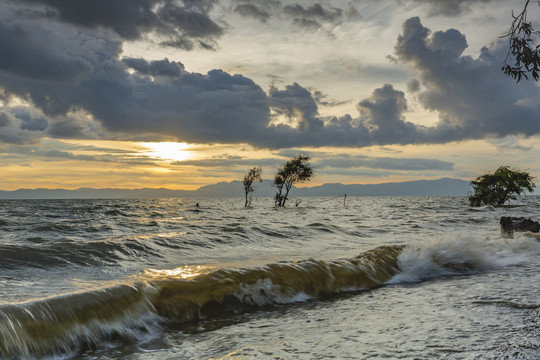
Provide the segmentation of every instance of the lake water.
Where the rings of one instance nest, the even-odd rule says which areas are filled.
[[[530,233],[509,238],[501,237],[498,221],[501,216],[524,216],[538,221],[540,198],[531,195],[520,206],[501,208],[470,208],[465,197],[361,197],[345,199],[303,198],[297,207],[274,208],[272,198],[255,199],[251,208],[244,208],[242,199],[201,199],[196,209],[194,200],[168,199],[142,200],[0,200],[0,357],[11,359],[45,358],[80,359],[352,359],[536,359],[540,358],[540,241]]]

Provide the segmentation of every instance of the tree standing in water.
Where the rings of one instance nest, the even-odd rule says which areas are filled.
[[[535,186],[534,182],[535,178],[526,172],[515,169],[512,169],[507,166],[500,166],[493,174],[489,173],[478,177],[470,183],[474,191],[473,195],[469,196],[470,206],[491,205],[500,206],[504,204],[507,200],[514,199],[526,190],[532,192]]]
[[[259,165],[259,167],[254,167],[248,171],[248,173],[244,176],[243,183],[245,194],[245,208],[251,205],[252,196],[250,195],[254,190],[252,185],[254,181],[258,181],[263,182],[262,175],[262,169]]]
[[[277,191],[275,197],[275,205],[281,207],[285,206],[286,200],[287,202],[289,192],[294,183],[308,181],[312,176],[314,172],[309,162],[310,157],[306,155],[298,155],[291,159],[282,167],[278,168],[278,171],[275,176],[273,185],[276,187]]]

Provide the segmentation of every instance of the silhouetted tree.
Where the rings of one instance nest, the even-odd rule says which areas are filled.
[[[284,183],[284,179],[281,173],[282,168],[278,168],[278,172],[275,176],[273,184],[276,188],[276,194],[274,198],[275,202],[275,206],[282,206],[283,198],[282,192],[283,192]]]
[[[540,31],[534,29],[531,22],[527,20],[527,9],[531,0],[526,0],[525,5],[522,11],[516,15],[512,12],[513,21],[509,30],[503,37],[509,37],[509,49],[503,65],[502,70],[506,75],[514,78],[518,82],[523,78],[528,79],[528,72],[537,81],[540,77],[540,46],[535,43],[540,37]],[[533,0],[535,2],[540,5],[540,1]],[[513,61],[513,65],[508,63]]]
[[[251,205],[252,196],[250,195],[254,190],[252,185],[254,181],[258,181],[262,182],[262,169],[259,165],[259,167],[254,167],[248,171],[248,173],[244,176],[243,183],[245,194],[245,207],[247,207]]]
[[[470,183],[474,191],[473,195],[469,196],[469,201],[471,206],[489,205],[502,206],[507,200],[514,199],[526,191],[533,192],[535,185],[534,180],[536,179],[526,172],[510,168],[506,166],[500,166],[493,174],[489,173],[478,177]]]
[[[276,187],[277,191],[275,197],[275,205],[281,207],[285,206],[285,204],[288,198],[288,194],[294,183],[308,181],[312,176],[314,172],[313,169],[309,163],[310,157],[306,155],[298,155],[291,159],[282,167],[278,168],[278,171],[275,176],[273,185]]]

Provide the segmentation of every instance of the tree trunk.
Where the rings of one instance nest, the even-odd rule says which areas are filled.
[[[286,191],[284,196],[283,197],[283,201],[281,206],[285,206],[285,203],[288,198],[288,195],[290,190],[292,186],[292,183],[288,184],[289,183],[285,184],[285,187]]]

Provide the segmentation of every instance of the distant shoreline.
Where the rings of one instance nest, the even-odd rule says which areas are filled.
[[[82,188],[73,190],[61,189],[22,189],[10,191],[0,191],[0,200],[19,199],[137,199],[160,198],[232,198],[244,196],[241,180],[207,185],[195,190],[173,190],[161,188],[128,189],[106,188]],[[373,184],[358,184],[346,185],[338,183],[333,183],[310,187],[296,188],[291,189],[291,197],[318,197],[346,195],[351,196],[465,196],[471,191],[469,181],[459,179],[443,178],[436,180],[426,180]],[[274,197],[275,190],[270,180],[255,184],[254,197]]]

